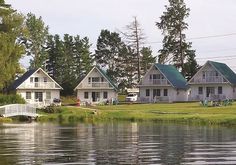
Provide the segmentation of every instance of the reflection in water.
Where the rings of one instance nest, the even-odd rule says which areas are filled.
[[[0,125],[0,164],[78,164],[236,164],[236,130],[232,128],[199,126],[177,125],[154,123],[124,123],[119,123],[86,124],[80,123],[76,125],[66,126],[62,126],[54,124],[41,124],[37,123],[23,124],[6,124]]]

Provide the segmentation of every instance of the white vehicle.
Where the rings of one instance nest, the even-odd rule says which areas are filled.
[[[133,102],[137,101],[138,95],[135,93],[129,93],[126,98],[126,101],[131,102]]]

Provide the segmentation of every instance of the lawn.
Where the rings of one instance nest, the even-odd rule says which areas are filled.
[[[236,103],[230,106],[210,107],[204,107],[197,103],[175,103],[171,104],[137,104],[115,105],[89,107],[93,109],[93,110],[86,109],[83,107],[60,107],[60,113],[48,114],[43,116],[38,119],[41,121],[47,121],[48,119],[51,121],[64,121],[68,122],[85,121],[119,121],[151,121],[174,122],[190,123],[209,124],[217,124],[232,125],[236,125]],[[96,108],[96,113],[94,110]]]

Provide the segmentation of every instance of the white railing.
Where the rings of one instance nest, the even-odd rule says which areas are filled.
[[[144,85],[169,85],[167,80],[165,79],[148,79],[150,80],[146,80],[141,84]]]
[[[224,81],[223,77],[219,76],[209,76],[205,77],[205,79],[201,78],[196,79],[195,78],[193,82],[196,83],[223,83]]]
[[[93,82],[86,84],[84,83],[82,84],[82,88],[110,88],[111,87],[109,83],[105,82]]]
[[[21,88],[35,88],[44,89],[48,89],[55,88],[56,87],[54,82],[36,82],[32,83],[23,83],[21,86]]]
[[[2,115],[4,117],[21,116],[29,116],[34,117],[38,116],[36,112],[36,108],[28,104],[11,104],[9,105],[1,106],[0,109],[0,115]]]

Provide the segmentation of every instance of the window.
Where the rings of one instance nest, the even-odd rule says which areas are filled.
[[[88,78],[88,82],[90,85],[91,81],[91,77]]]
[[[35,78],[31,77],[30,78],[30,82],[33,83],[33,79]]]
[[[152,75],[150,73],[149,79],[152,80]]]
[[[92,77],[92,82],[99,82],[99,77]]]
[[[157,89],[157,96],[161,96],[161,92],[160,89]]]
[[[202,79],[205,79],[205,72],[202,72]]]
[[[198,87],[198,94],[201,95],[203,94],[203,87]]]
[[[101,77],[101,82],[104,82],[104,77]]]
[[[150,96],[150,90],[148,89],[146,89],[146,96]]]
[[[87,99],[88,99],[88,92],[84,92],[84,98]]]
[[[161,92],[160,93],[160,89],[153,89],[153,98],[156,96],[160,96]]]
[[[108,98],[108,92],[103,92],[103,98],[106,99]]]
[[[43,81],[46,82],[47,82],[47,77],[43,77]]]
[[[218,94],[222,94],[223,93],[222,86],[219,86],[218,89]]]
[[[31,92],[26,92],[26,99],[31,99]]]
[[[51,92],[46,92],[46,99],[51,99]]]
[[[168,89],[164,89],[164,96],[168,96]]]

